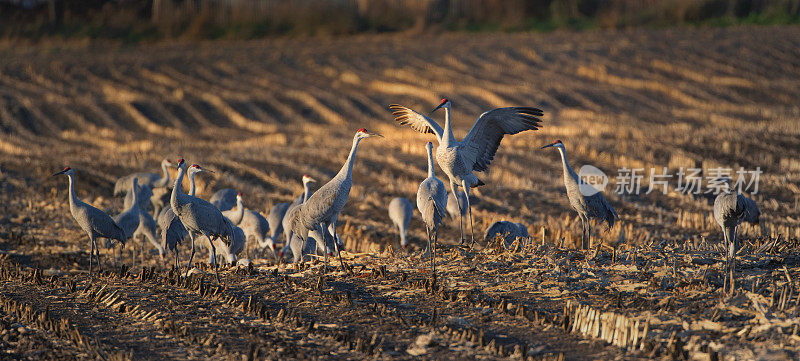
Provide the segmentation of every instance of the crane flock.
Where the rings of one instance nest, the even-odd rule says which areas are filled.
[[[314,256],[324,257],[324,271],[328,270],[328,257],[335,253],[344,272],[348,270],[341,253],[344,246],[336,230],[336,223],[349,198],[358,146],[363,139],[384,136],[360,128],[354,135],[350,152],[338,173],[315,191],[310,188],[317,181],[308,175],[302,176],[303,192],[292,203],[274,203],[266,217],[256,210],[245,208],[243,194],[229,187],[216,192],[208,201],[196,196],[195,174],[209,170],[195,164],[188,166],[183,158],[174,163],[167,159],[161,161],[162,174],[139,172],[122,177],[114,184],[114,195],[125,194],[124,210],[113,217],[79,199],[75,192],[75,171],[68,166],[53,176],[66,175],[69,181],[69,204],[72,217],[89,238],[91,244],[89,270],[92,276],[94,259],[101,268],[97,239],[102,238],[125,245],[128,239],[147,238],[163,260],[167,252],[174,252],[175,267],[180,268],[178,251],[188,235],[191,243],[191,254],[188,261],[187,275],[192,266],[197,240],[209,250],[209,263],[213,265],[218,283],[219,277],[217,257],[221,256],[232,266],[246,249],[249,258],[249,244],[268,252],[278,262],[301,262]],[[434,152],[434,143],[426,142],[427,177],[420,181],[415,203],[428,238],[426,253],[430,256],[431,272],[435,275],[435,251],[441,225],[447,215],[459,219],[460,246],[465,246],[465,217],[469,219],[472,246],[475,240],[470,189],[485,185],[473,172],[487,172],[504,136],[541,128],[542,110],[530,107],[510,107],[491,110],[480,115],[462,142],[454,139],[450,100],[444,98],[431,113],[444,109],[444,128],[429,117],[404,106],[392,104],[388,107],[398,125],[407,125],[418,132],[433,134],[439,145]],[[584,182],[568,163],[564,142],[557,140],[540,148],[555,147],[560,153],[567,198],[581,221],[581,248],[588,249],[591,245],[591,218],[606,223],[610,229],[620,218],[600,191],[585,193]],[[739,193],[719,194],[714,203],[713,214],[723,232],[727,259],[734,259],[737,250],[736,229],[741,222],[758,223],[760,212],[753,200]],[[413,215],[413,204],[403,197],[394,197],[387,207],[389,217],[398,230],[401,249],[408,246],[408,231]],[[485,232],[484,241],[489,242],[499,235],[508,241],[528,237],[527,226],[502,220],[491,225]],[[435,174],[436,163],[448,178],[449,189]],[[182,181],[188,174],[190,188],[188,194],[183,192]],[[177,177],[172,181],[168,167],[177,167]],[[277,248],[282,234],[286,237],[281,248]],[[148,211],[150,204],[155,211],[152,216]]]

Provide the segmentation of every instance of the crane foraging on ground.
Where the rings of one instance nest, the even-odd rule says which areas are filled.
[[[423,221],[426,227],[426,233],[428,237],[428,248],[431,258],[432,275],[435,277],[435,245],[438,240],[438,226],[447,213],[447,191],[445,185],[435,175],[433,157],[433,145],[430,141],[425,144],[428,164],[427,178],[421,182],[418,189],[417,196],[417,207],[420,212]]]
[[[100,261],[99,248],[96,243],[96,238],[104,238],[119,241],[124,248],[126,240],[125,232],[108,214],[88,204],[81,201],[77,196],[75,190],[75,179],[74,172],[70,167],[66,167],[61,171],[52,175],[55,176],[64,174],[68,177],[69,183],[69,199],[70,211],[74,220],[89,237],[91,246],[90,257],[89,274],[92,275],[93,263],[93,257],[97,257],[98,268],[102,269]]]
[[[268,220],[258,212],[251,209],[245,209],[242,219],[238,226],[244,233],[246,242],[250,243],[250,240],[261,248],[269,248],[273,255],[273,257],[276,257],[275,244],[272,238],[267,234],[270,230],[270,226]]]
[[[714,218],[723,231],[724,240],[727,251],[727,259],[730,260],[734,258],[738,248],[738,241],[736,237],[736,232],[740,223],[744,221],[753,224],[759,223],[761,213],[756,204],[753,200],[739,193],[722,192],[715,198],[713,212]]]
[[[175,264],[176,270],[179,266],[178,259],[179,253],[177,247],[186,237],[189,233],[175,214],[171,207],[164,207],[158,216],[158,225],[161,230],[162,243],[164,248],[174,252],[175,256]],[[194,197],[196,188],[195,185],[195,174],[204,170],[203,168],[196,164],[188,168],[188,174],[190,186],[189,195]]]
[[[430,118],[405,107],[395,104],[389,106],[397,122],[402,125],[410,125],[413,129],[423,133],[433,133],[439,143],[436,153],[436,161],[449,178],[451,191],[455,194],[458,187],[462,187],[466,197],[466,206],[470,219],[471,239],[474,244],[474,233],[469,194],[470,187],[475,187],[485,184],[472,173],[476,171],[486,171],[494,157],[504,136],[516,134],[528,130],[537,130],[541,125],[539,117],[543,115],[541,110],[529,107],[516,107],[498,108],[481,114],[465,138],[460,142],[455,140],[450,119],[451,103],[448,99],[443,99],[432,113],[442,107],[445,112],[444,128]],[[461,243],[465,241],[463,215],[460,219]]]
[[[270,210],[267,219],[268,224],[269,228],[269,236],[267,236],[268,240],[273,244],[273,249],[278,237],[284,232],[284,230],[282,222],[284,218],[288,208],[290,207],[290,203],[278,203],[273,206]]]
[[[407,241],[406,237],[407,229],[413,214],[413,208],[410,202],[406,199],[402,197],[395,197],[390,201],[388,209],[389,217],[398,229],[400,236],[400,248],[407,248]]]
[[[591,245],[590,237],[591,231],[590,218],[598,219],[601,222],[606,222],[611,229],[619,217],[614,209],[597,189],[583,181],[570,166],[566,158],[564,143],[560,140],[556,140],[554,143],[540,147],[543,149],[550,147],[554,147],[558,149],[561,156],[563,171],[563,178],[571,207],[578,213],[582,224],[582,233],[581,237],[583,249],[588,249]]]
[[[498,237],[503,237],[505,246],[507,247],[515,240],[519,238],[528,238],[529,234],[527,228],[524,224],[507,221],[498,221],[488,227],[484,235],[484,242],[488,243],[494,240]]]
[[[184,159],[180,159],[178,163],[178,175],[174,185],[171,197],[171,207],[189,233],[192,240],[192,249],[189,262],[189,271],[195,250],[193,233],[200,233],[210,240],[209,244],[211,251],[217,281],[219,282],[218,269],[215,256],[216,254],[214,243],[215,238],[221,238],[229,245],[233,242],[234,232],[233,227],[216,206],[202,199],[184,194],[182,193],[181,186],[186,170]]]
[[[361,128],[355,133],[350,152],[347,159],[338,173],[327,183],[321,187],[300,206],[300,210],[291,223],[291,230],[296,233],[295,236],[301,236],[304,243],[309,231],[318,229],[321,235],[323,245],[328,244],[325,240],[328,228],[335,223],[336,218],[347,202],[352,184],[352,172],[359,143],[363,139],[378,136],[383,137],[379,134],[368,132],[365,128]],[[341,255],[338,243],[334,238],[333,243],[343,270],[346,271]],[[327,270],[328,255],[325,251],[325,270]]]

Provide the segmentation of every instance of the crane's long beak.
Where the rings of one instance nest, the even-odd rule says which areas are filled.
[[[381,137],[383,138],[384,136],[378,133],[366,133],[371,137],[372,137],[376,136]]]
[[[317,181],[316,179],[309,177],[307,178],[309,182],[313,182],[316,183]]]
[[[51,176],[55,176],[63,174],[67,171],[66,170],[62,170],[62,171],[56,173]]]
[[[555,144],[554,142],[553,144],[549,144],[541,147],[540,149],[544,149],[549,147],[553,147]]]
[[[437,110],[443,107],[446,103],[442,103],[440,104],[429,113],[432,114]]]

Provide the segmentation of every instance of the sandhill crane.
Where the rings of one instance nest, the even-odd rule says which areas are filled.
[[[146,210],[148,206],[150,198],[153,194],[152,190],[149,186],[140,184],[136,188],[136,195],[140,209]],[[123,202],[123,209],[127,209],[131,207],[134,199],[134,192],[131,192],[129,188],[126,192]]]
[[[176,216],[171,207],[164,207],[158,217],[158,224],[161,229],[163,247],[172,251],[175,253],[175,264],[176,270],[179,266],[178,261],[178,254],[177,245],[181,243],[186,237],[188,233],[178,217]],[[204,170],[200,165],[194,165],[188,168],[188,175],[190,182],[189,196],[195,196],[195,174]]]
[[[434,133],[439,143],[436,153],[436,158],[439,165],[449,178],[451,191],[455,194],[458,187],[462,187],[467,199],[466,207],[470,218],[471,239],[474,244],[474,234],[469,193],[470,187],[476,187],[485,184],[474,175],[473,171],[486,171],[494,157],[504,136],[516,134],[523,131],[539,129],[541,120],[537,118],[543,115],[541,110],[529,107],[516,107],[498,108],[481,114],[465,138],[460,142],[456,141],[453,134],[450,116],[451,102],[447,99],[442,99],[439,105],[431,113],[443,107],[445,113],[445,124],[443,129],[433,120],[408,108],[395,104],[388,106],[392,111],[396,121],[402,125],[410,125],[413,129],[423,133]],[[465,241],[463,216],[460,217],[461,243]]]
[[[214,238],[222,238],[226,240],[228,245],[233,242],[234,232],[233,228],[228,220],[224,217],[219,209],[211,203],[199,198],[183,194],[181,188],[181,183],[185,174],[184,159],[178,161],[178,175],[171,196],[171,206],[173,211],[179,218],[190,235],[192,242],[192,250],[189,262],[190,268],[195,251],[194,240],[193,233],[200,233],[210,240],[209,244],[211,248],[212,255],[217,280],[219,283],[218,269],[215,257],[216,253],[214,243]]]
[[[74,172],[70,167],[66,167],[61,171],[52,175],[55,176],[64,174],[68,177],[69,183],[69,199],[70,211],[73,218],[81,228],[89,237],[91,246],[90,257],[89,274],[92,275],[93,261],[93,257],[97,257],[98,268],[102,269],[100,261],[99,248],[96,243],[96,238],[105,238],[111,240],[117,240],[124,246],[126,238],[124,230],[106,213],[92,206],[81,201],[77,196],[75,190],[75,179]]]
[[[447,204],[447,211],[452,219],[456,219],[467,215],[466,202],[466,196],[464,192],[458,192],[454,193],[448,191]],[[455,198],[457,194],[458,199]]]
[[[138,187],[138,178],[133,178],[130,185],[129,194],[133,194],[133,199],[130,205],[130,207],[113,217],[114,220],[123,230],[127,239],[133,237],[135,232],[139,226],[139,220],[140,222],[139,214],[140,214],[138,193],[137,189]]]
[[[761,213],[756,204],[753,200],[739,193],[722,192],[715,199],[713,212],[714,218],[722,229],[726,247],[728,251],[727,256],[729,260],[734,258],[738,248],[738,241],[736,238],[736,232],[739,224],[743,221],[754,224],[758,224]]]
[[[305,239],[308,235],[308,231],[319,229],[322,239],[322,245],[326,244],[325,239],[326,230],[346,204],[352,184],[352,171],[359,142],[363,139],[376,136],[382,136],[376,133],[370,133],[364,128],[360,128],[354,135],[351,149],[347,159],[337,175],[310,196],[300,207],[300,211],[290,229]],[[343,270],[346,270],[340,252],[338,242],[334,240],[333,242]],[[325,269],[327,269],[327,252],[325,252]],[[301,228],[305,228],[304,232]]]
[[[169,186],[170,180],[170,176],[167,168],[174,165],[171,161],[165,159],[161,161],[162,175],[159,175],[155,173],[143,172],[135,173],[119,178],[115,184],[114,195],[118,195],[124,193],[131,187],[131,183],[134,178],[138,179],[138,183],[141,185],[146,185],[152,189],[156,188]]]
[[[236,207],[226,210],[222,211],[222,214],[229,220],[230,220],[233,225],[238,225],[241,221],[244,214],[244,207],[242,203],[242,197],[241,193],[237,193],[236,198]]]
[[[286,237],[286,246],[290,245],[293,233],[290,225],[292,217],[296,215],[299,210],[301,204],[305,202],[311,195],[310,186],[309,184],[317,181],[307,175],[303,175],[302,182],[304,189],[303,193],[291,203],[286,211],[282,220],[282,227]]]
[[[290,207],[290,203],[278,203],[271,208],[269,214],[267,218],[270,233],[268,237],[269,241],[274,245],[276,243],[277,239],[284,231],[282,222],[284,218],[288,208]]]
[[[307,175],[303,175],[302,179],[303,189],[304,187],[304,192],[296,198],[291,204],[294,206],[303,203],[305,199],[311,195],[310,187],[310,183],[316,183],[315,179]]]
[[[134,178],[128,191],[125,198],[125,210],[113,218],[121,226],[126,233],[127,238],[131,238],[135,241],[139,239],[147,239],[157,250],[162,260],[164,256],[164,249],[160,242],[157,241],[156,230],[156,223],[152,216],[146,211],[147,201],[152,193],[148,185],[138,185],[138,179]]]
[[[591,244],[590,238],[591,230],[589,219],[593,218],[597,219],[601,222],[605,221],[610,229],[619,218],[616,212],[599,191],[595,190],[592,186],[587,184],[581,179],[578,176],[568,163],[566,157],[564,144],[561,140],[557,140],[553,143],[540,148],[554,147],[558,149],[561,155],[563,171],[563,178],[571,207],[577,211],[581,220],[582,226],[582,249],[588,249]]]
[[[406,199],[402,197],[395,197],[390,201],[388,209],[389,217],[397,228],[400,234],[400,247],[404,249],[407,245],[406,232],[413,213],[413,208],[410,202]]]
[[[499,236],[504,238],[506,247],[513,241],[519,238],[528,238],[529,234],[527,228],[524,224],[507,221],[498,221],[488,227],[484,235],[484,240],[487,244]]]
[[[215,206],[221,211],[229,210],[236,206],[236,199],[238,192],[231,188],[225,188],[214,193],[208,201]]]
[[[274,257],[276,255],[274,240],[266,234],[270,231],[270,226],[268,220],[258,212],[250,209],[245,209],[242,219],[238,226],[243,230],[245,236],[245,240],[249,242],[252,239],[260,248],[269,248]]]
[[[431,262],[432,274],[435,278],[435,244],[438,239],[438,227],[442,219],[446,215],[447,203],[447,191],[445,185],[435,176],[433,158],[433,145],[430,141],[425,144],[427,156],[428,166],[428,177],[419,184],[417,195],[417,207],[425,224],[428,238],[428,249],[431,254]]]
[[[232,228],[233,234],[229,243],[223,242],[222,239],[218,238],[213,241],[214,247],[210,247],[211,245],[205,235],[200,238],[202,242],[208,245],[209,253],[209,264],[215,263],[215,255],[222,255],[225,259],[228,265],[233,265],[237,262],[237,257],[244,248],[246,240],[246,236],[241,228],[234,225],[227,218],[226,220]]]

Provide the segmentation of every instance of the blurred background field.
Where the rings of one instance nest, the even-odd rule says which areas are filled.
[[[407,0],[117,0],[0,0],[0,39],[85,38],[117,39],[125,42],[152,41],[162,39],[248,39],[284,35],[301,36],[312,35],[323,36],[366,33],[394,32],[489,31],[546,31],[558,29],[617,29],[635,27],[662,27],[684,25],[793,24],[800,21],[800,0]]]

